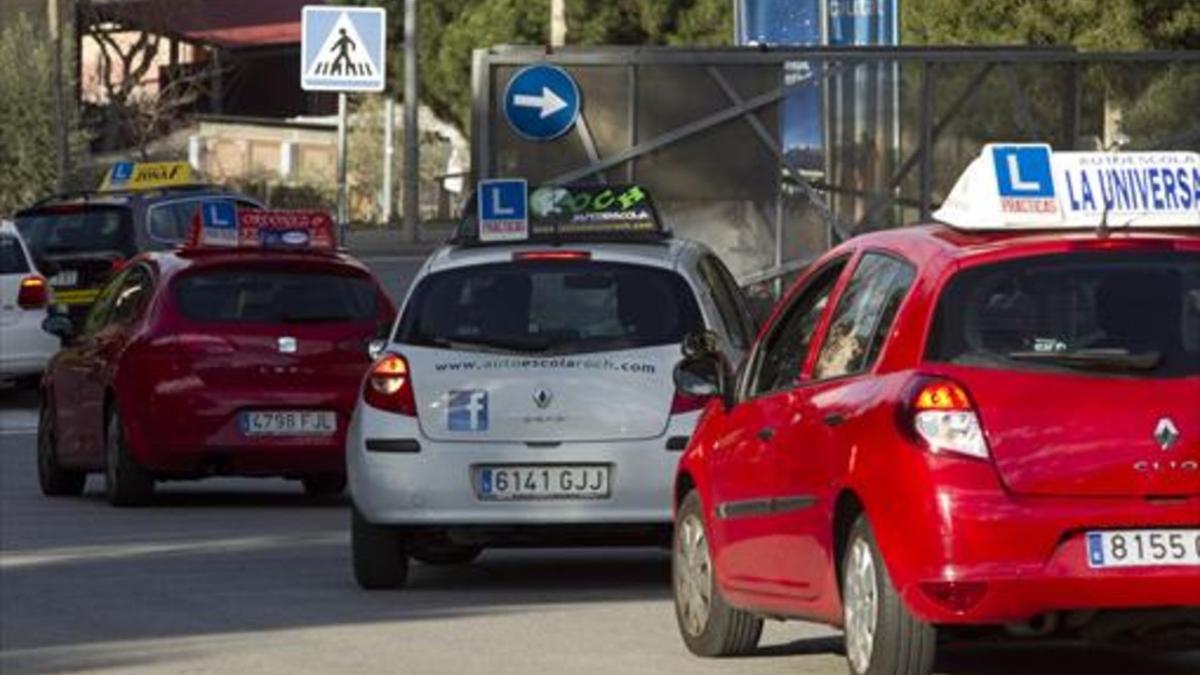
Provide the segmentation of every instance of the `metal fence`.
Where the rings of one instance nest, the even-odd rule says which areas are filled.
[[[722,49],[501,47],[474,52],[471,168],[475,178],[516,175],[541,183],[637,182],[649,187],[667,221],[683,236],[702,240],[722,253],[743,282],[761,284],[794,273],[804,261],[839,240],[866,231],[926,220],[985,142],[1045,141],[1057,149],[1200,149],[1200,52],[1081,53],[1068,49],[982,48]],[[549,142],[532,142],[515,133],[502,117],[504,85],[521,67],[546,62],[564,67],[578,83],[583,102],[580,118],[572,132]]]

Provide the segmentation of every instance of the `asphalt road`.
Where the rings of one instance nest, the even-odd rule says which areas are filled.
[[[759,655],[738,660],[700,660],[685,653],[672,616],[666,553],[653,550],[488,551],[475,565],[453,568],[413,567],[409,589],[365,594],[354,585],[349,567],[347,500],[309,501],[296,485],[281,481],[218,480],[165,484],[153,508],[118,510],[103,502],[101,478],[93,477],[83,498],[42,498],[35,475],[34,396],[0,391],[0,673],[152,672],[157,673],[532,673],[837,673],[846,673],[836,633],[803,623],[769,623]],[[1083,646],[1057,645],[1050,647],[977,646],[953,649],[939,662],[939,672],[949,675],[1170,675],[1200,672],[1200,654],[1149,660]],[[374,263],[393,293],[403,288],[415,262],[399,260]]]

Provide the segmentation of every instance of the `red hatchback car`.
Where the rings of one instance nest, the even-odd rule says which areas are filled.
[[[1151,647],[1200,644],[1200,228],[1034,232],[979,231],[933,225],[867,234],[833,249],[807,271],[776,309],[737,376],[698,340],[691,341],[675,376],[682,393],[715,395],[682,458],[675,483],[676,524],[673,573],[678,624],[690,651],[709,656],[749,652],[757,645],[763,617],[807,619],[842,627],[853,674],[923,674],[931,671],[937,642],[963,627],[1005,627],[1016,636],[1072,636]],[[1188,194],[1189,223],[1200,224],[1200,168],[1195,168],[1195,196]]]
[[[64,347],[49,365],[43,382],[37,465],[43,492],[48,495],[80,494],[88,472],[104,471],[108,498],[116,506],[148,502],[156,481],[199,478],[212,475],[277,476],[302,480],[306,492],[316,495],[340,492],[345,484],[344,439],[361,380],[369,365],[368,343],[391,326],[396,309],[365,265],[342,253],[203,247],[138,256],[103,289],[77,335],[62,315],[46,321],[64,340]]]

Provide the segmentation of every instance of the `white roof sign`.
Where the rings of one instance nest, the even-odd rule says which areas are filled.
[[[1103,220],[1109,227],[1200,227],[1200,154],[1192,152],[1055,152],[1045,144],[988,144],[963,173],[934,218],[957,228],[976,230],[1097,228]]]

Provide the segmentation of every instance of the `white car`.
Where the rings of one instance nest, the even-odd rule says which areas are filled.
[[[17,228],[10,221],[0,221],[0,347],[0,381],[28,381],[40,376],[50,358],[60,348],[58,339],[42,330],[41,326],[52,298],[50,287],[45,277],[39,272]]]
[[[565,225],[549,243],[452,244],[434,253],[415,278],[384,353],[369,372],[347,436],[347,464],[353,501],[352,546],[356,579],[363,588],[398,587],[406,581],[409,557],[431,564],[467,563],[487,547],[669,543],[672,474],[706,400],[676,396],[672,377],[685,336],[708,329],[734,364],[753,338],[753,324],[735,281],[718,257],[701,244],[662,236],[623,242],[614,236],[572,241]]]

